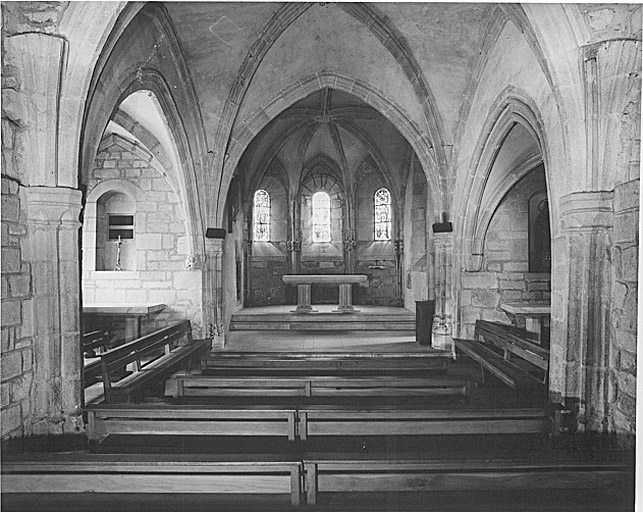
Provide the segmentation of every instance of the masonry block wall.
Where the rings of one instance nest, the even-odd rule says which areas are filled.
[[[117,144],[104,149],[97,154],[93,171],[93,178],[88,185],[88,196],[98,184],[115,180],[116,191],[121,182],[130,183],[141,190],[136,202],[135,225],[135,239],[129,242],[135,246],[134,268],[124,268],[121,272],[83,269],[83,290],[84,302],[91,303],[119,302],[132,303],[161,303],[167,306],[165,310],[143,320],[141,328],[143,335],[181,319],[190,319],[196,334],[201,328],[202,278],[198,262],[191,261],[184,211],[178,196],[167,179],[151,162],[151,156]],[[118,335],[120,330],[118,322],[111,322],[109,326]],[[106,253],[115,260],[114,250]]]
[[[0,387],[1,393],[2,436],[20,434],[25,420],[31,416],[30,392],[34,376],[33,359],[34,313],[30,265],[22,259],[22,245],[27,234],[27,228],[20,202],[18,181],[8,176],[2,176],[2,299],[1,358],[2,362]],[[3,129],[3,144],[11,140],[4,137],[8,132]],[[3,127],[7,121],[2,119]],[[5,154],[3,146],[3,158]]]
[[[2,49],[2,126],[1,237],[2,277],[1,282],[1,352],[0,413],[2,438],[25,434],[25,427],[33,413],[31,393],[35,370],[33,353],[34,327],[32,282],[31,269],[23,254],[28,235],[24,207],[21,203],[19,193],[23,180],[15,161],[19,154],[19,146],[22,142],[21,135],[26,123],[19,70],[7,61],[5,54],[5,39],[8,33],[24,31],[50,30],[57,18],[56,8],[50,6],[42,12],[22,12],[13,5],[3,4]],[[41,24],[43,13],[49,21]]]
[[[532,195],[547,190],[543,172],[532,171],[513,187],[501,202],[491,220],[485,240],[483,265],[480,272],[465,272],[463,276],[462,305],[463,311],[464,337],[472,340],[477,319],[509,324],[511,320],[501,308],[501,303],[549,301],[551,296],[551,273],[529,273],[529,222],[528,207],[529,199]]]
[[[630,438],[630,433],[635,431],[636,405],[636,366],[638,307],[639,247],[640,166],[641,138],[640,113],[641,75],[632,73],[629,77],[631,83],[628,101],[621,117],[622,126],[620,159],[622,164],[613,197],[614,223],[612,259],[613,263],[613,285],[611,301],[611,338],[614,342],[609,363],[612,372],[609,385],[610,393],[609,417],[613,430]]]

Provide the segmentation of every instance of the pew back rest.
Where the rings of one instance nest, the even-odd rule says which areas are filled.
[[[111,341],[111,337],[108,331],[102,330],[97,330],[84,334],[82,338],[82,346],[85,357],[97,357],[97,352],[108,348]]]
[[[128,366],[133,364],[135,373],[141,371],[161,357],[170,354],[172,348],[176,346],[180,340],[187,339],[187,343],[192,343],[191,325],[189,320],[185,320],[124,344],[101,354],[102,375],[105,389],[111,388],[113,375],[117,373],[122,373]]]
[[[503,326],[482,320],[476,321],[476,337],[481,336],[485,341],[499,348],[504,351],[504,358],[509,361],[512,355],[517,356],[545,371],[545,379],[549,366],[549,351],[533,343],[523,339]]]

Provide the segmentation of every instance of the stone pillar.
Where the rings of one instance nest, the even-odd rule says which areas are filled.
[[[356,259],[355,255],[356,247],[356,242],[353,237],[349,237],[344,240],[343,245],[344,249],[345,267],[347,274],[351,274],[356,273]]]
[[[290,273],[294,274],[298,274],[300,265],[301,245],[301,240],[288,240],[286,243],[286,248],[290,255],[289,259],[290,265]]]
[[[612,192],[574,192],[561,198],[560,203],[561,235],[553,240],[552,282],[562,284],[555,287],[552,296],[550,363],[550,394],[552,401],[565,404],[577,413],[578,430],[607,431],[607,418],[609,403],[615,399],[611,383],[613,370],[609,368],[612,346],[610,323],[611,283],[611,244],[613,223],[612,202]]]
[[[223,243],[223,239],[214,239],[208,238],[205,245],[204,286],[204,319],[206,336],[212,339],[212,350],[221,350],[225,344],[224,333],[222,300],[223,294],[222,285],[222,263]]]
[[[21,202],[25,205],[27,214],[28,240],[25,256],[31,267],[33,288],[34,350],[34,381],[31,395],[33,416],[31,426],[25,426],[26,434],[46,434],[71,432],[78,428],[80,420],[77,416],[82,396],[81,382],[80,313],[81,306],[79,266],[79,216],[81,208],[81,191],[64,188],[30,187],[21,189]]]
[[[435,285],[435,312],[433,326],[432,347],[438,349],[455,351],[452,334],[452,317],[451,313],[452,303],[452,269],[453,247],[453,232],[439,232],[434,234],[434,245],[435,255],[434,260],[435,264],[434,269],[435,277],[434,281]]]
[[[396,300],[403,301],[402,290],[402,271],[404,251],[404,239],[398,239],[394,241],[395,257],[395,296]]]
[[[249,291],[250,291],[251,264],[252,262],[252,241],[248,239],[244,239],[242,243],[243,257],[243,263],[244,267],[243,271],[244,275],[243,290],[244,306],[246,307],[251,306],[250,295]]]

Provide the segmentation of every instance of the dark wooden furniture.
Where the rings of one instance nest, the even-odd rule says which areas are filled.
[[[348,352],[329,352],[323,353],[301,352],[225,352],[211,353],[204,362],[204,371],[231,370],[237,369],[242,370],[252,369],[281,375],[284,370],[293,371],[316,372],[331,372],[337,376],[339,371],[354,374],[360,373],[387,372],[405,373],[423,371],[446,371],[447,364],[451,356],[443,351],[427,351],[400,353]]]
[[[460,460],[441,460],[426,454],[419,453],[377,454],[360,453],[304,454],[305,487],[308,505],[316,504],[319,492],[374,492],[489,491],[539,489],[592,489],[619,486],[625,488],[627,479],[631,477],[633,470],[626,462],[623,453],[585,454],[577,452],[566,452],[529,458],[525,456],[501,459],[478,458],[474,456]]]
[[[104,455],[76,453],[72,454],[28,454],[14,459],[3,457],[2,472],[2,493],[159,493],[256,494],[289,494],[291,504],[300,505],[302,497],[302,463],[299,457],[291,455],[211,455],[207,454],[191,455],[164,455],[128,454]]]
[[[480,364],[484,380],[484,370],[488,371],[501,381],[515,390],[517,403],[524,406],[534,405],[539,406],[547,402],[547,387],[549,354],[548,350],[523,339],[511,332],[510,328],[489,322],[478,320],[476,324],[476,337],[484,339],[484,343],[479,341],[455,340],[456,348]]]
[[[414,378],[383,376],[337,377],[329,376],[287,377],[259,377],[255,376],[239,377],[220,377],[204,375],[179,375],[172,376],[167,385],[172,383],[174,388],[171,394],[176,397],[191,396],[299,396],[306,397],[329,396],[417,396],[421,397],[438,396],[464,397],[467,393],[467,382],[462,380],[433,378]]]
[[[181,367],[189,369],[192,362],[199,359],[210,346],[210,340],[192,340],[190,320],[185,320],[122,345],[101,354],[101,366],[105,398],[107,403],[122,402],[129,402],[133,396],[141,393],[145,385],[166,377],[173,371]],[[123,378],[123,372],[133,370]]]
[[[101,330],[96,330],[83,335],[82,340],[82,346],[84,362],[83,371],[84,383],[87,385],[92,383],[101,377],[101,362],[99,354],[110,347],[111,340],[111,336],[107,331]]]
[[[86,406],[87,420],[87,433],[91,444],[101,442],[110,435],[175,435],[198,436],[279,436],[294,440],[296,436],[296,422],[297,412],[295,407],[264,406],[258,405],[249,406],[185,405],[139,404],[133,406],[104,404]]]
[[[391,435],[405,436],[442,435],[525,434],[546,434],[551,432],[552,424],[552,417],[549,411],[542,409],[495,409],[491,410],[459,409],[436,410],[413,407],[372,406],[367,408],[353,407],[341,405],[310,405],[300,407],[298,411],[298,434],[302,440],[314,436],[368,436]]]

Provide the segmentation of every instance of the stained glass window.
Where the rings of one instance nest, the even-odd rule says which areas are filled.
[[[380,188],[375,192],[374,199],[374,239],[377,241],[391,240],[391,199],[390,192],[385,188]]]
[[[254,241],[259,242],[268,242],[270,239],[270,197],[267,191],[263,190],[259,190],[255,193],[254,200]]]
[[[313,242],[331,242],[330,225],[330,198],[328,194],[324,192],[316,192],[312,198],[312,226],[313,230],[312,237]]]

